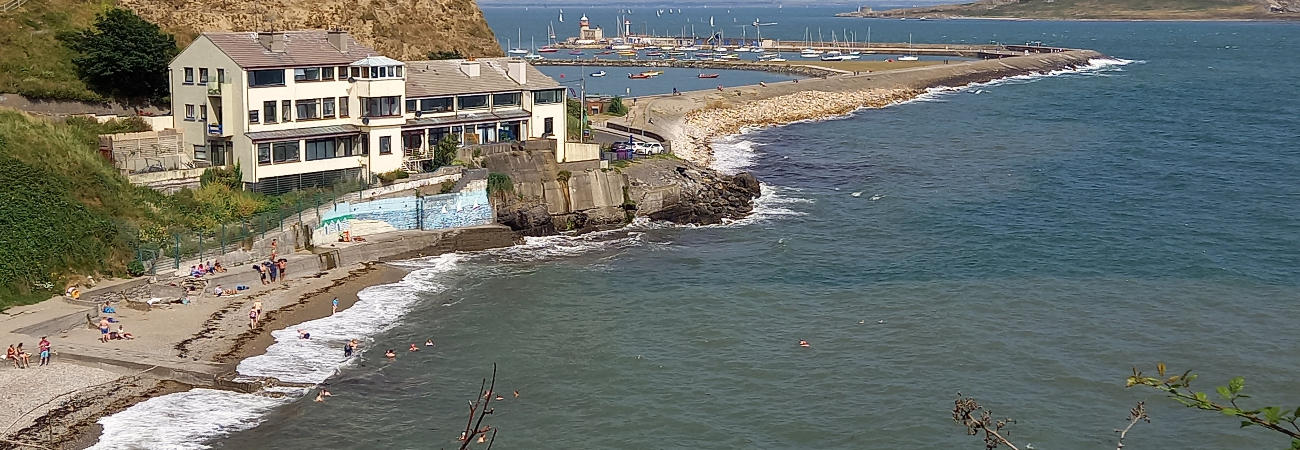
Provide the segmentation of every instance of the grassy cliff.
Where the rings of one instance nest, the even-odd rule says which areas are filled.
[[[1177,20],[1252,19],[1289,19],[1300,18],[1295,12],[1289,12],[1294,6],[1300,6],[1300,2],[1293,0],[983,0],[970,3],[900,9],[875,12],[869,15],[876,17],[996,17],[1042,19],[1066,19],[1125,20],[1132,19]]]
[[[422,59],[431,51],[457,51],[468,56],[501,56],[501,51],[491,30],[474,0],[278,0],[267,2],[234,2],[223,0],[196,0],[181,2],[165,0],[32,0],[13,11],[0,15],[0,93],[16,93],[44,99],[103,101],[103,96],[90,90],[77,78],[71,52],[56,37],[59,33],[90,27],[97,14],[115,5],[127,8],[176,35],[178,44],[184,46],[200,31],[317,28],[341,27],[386,55],[400,59]]]

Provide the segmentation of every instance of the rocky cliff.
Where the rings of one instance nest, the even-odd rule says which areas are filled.
[[[183,44],[200,31],[240,31],[341,28],[349,32],[359,40],[387,56],[399,59],[424,59],[429,51],[458,51],[468,56],[502,56],[502,51],[475,0],[266,0],[255,2],[224,0],[121,0],[120,4],[177,35]]]
[[[681,224],[713,224],[746,216],[752,211],[752,200],[759,195],[759,182],[749,173],[728,176],[689,162],[665,157],[642,160],[620,168],[600,169],[594,164],[557,164],[553,153],[548,151],[516,151],[484,157],[483,164],[493,172],[509,174],[514,191],[491,195],[498,221],[526,235],[545,235],[563,231],[587,231],[623,225],[638,216]]]

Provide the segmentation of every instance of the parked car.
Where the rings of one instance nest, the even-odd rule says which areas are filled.
[[[615,142],[610,145],[610,151],[628,150],[632,148],[632,146],[626,142]]]
[[[645,149],[645,154],[651,155],[664,153],[665,149],[661,143],[655,142],[650,143],[646,143],[644,147]]]

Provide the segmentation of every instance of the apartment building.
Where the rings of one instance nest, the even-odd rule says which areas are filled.
[[[174,127],[185,132],[184,148],[192,149],[195,159],[217,165],[240,164],[246,188],[268,193],[278,193],[305,187],[322,186],[398,169],[417,170],[428,166],[429,149],[444,136],[455,135],[462,146],[551,137],[564,146],[564,88],[522,60],[496,59],[401,62],[381,55],[341,31],[308,31],[203,33],[170,63]]]

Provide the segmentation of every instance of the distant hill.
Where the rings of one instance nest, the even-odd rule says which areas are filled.
[[[971,3],[942,5],[877,11],[863,10],[841,14],[841,16],[906,18],[983,17],[1077,20],[1081,19],[1106,20],[1190,20],[1300,19],[1300,0],[981,0]]]
[[[89,27],[97,14],[113,6],[128,8],[177,36],[178,43],[186,46],[200,31],[250,31],[254,30],[343,27],[358,39],[388,56],[400,59],[422,59],[431,51],[457,51],[469,56],[502,56],[502,52],[475,0],[272,0],[254,2],[220,0],[32,0],[11,11],[0,13],[0,93],[18,93],[38,98],[99,101],[104,99],[89,90],[76,76],[71,61],[72,54],[56,38],[57,33]]]

